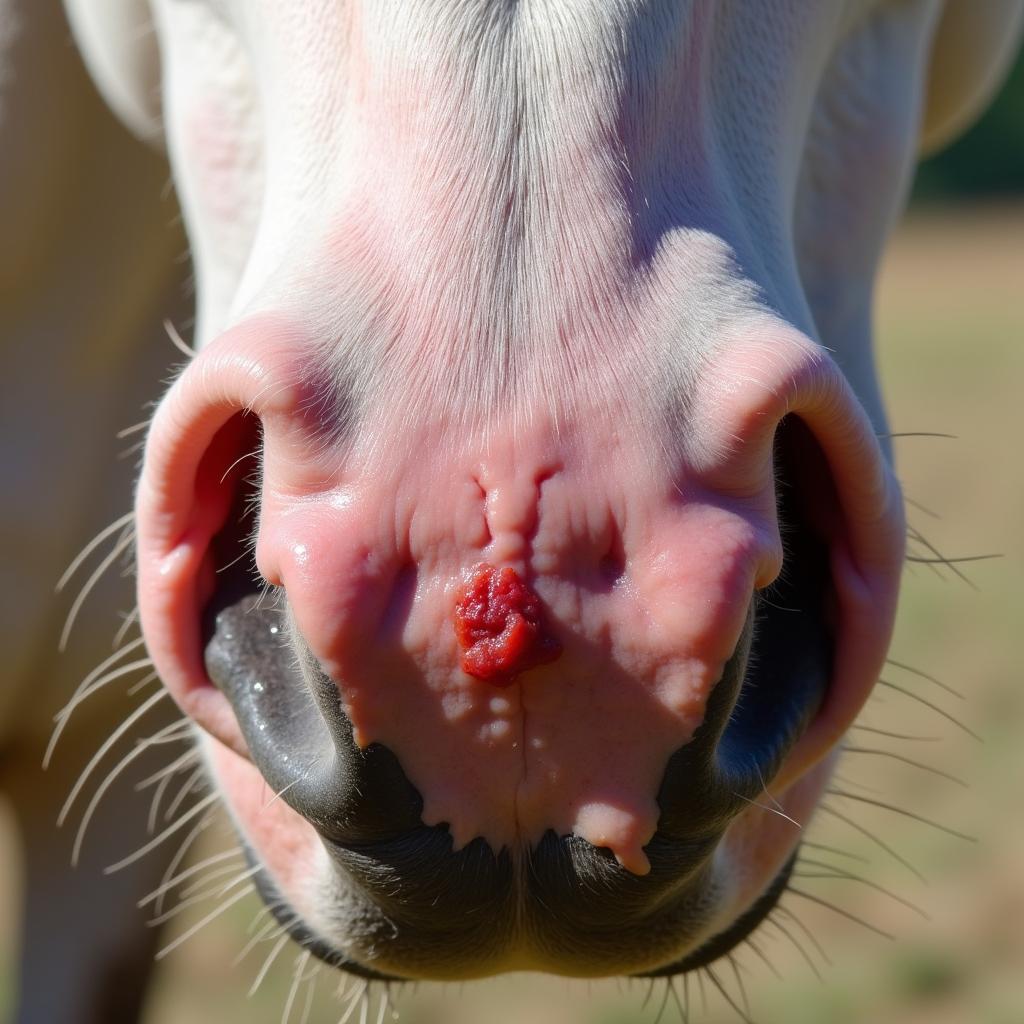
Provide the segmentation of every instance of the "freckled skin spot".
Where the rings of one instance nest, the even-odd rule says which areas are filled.
[[[534,666],[555,660],[561,653],[561,644],[545,627],[540,600],[511,567],[497,569],[485,563],[477,567],[460,592],[455,609],[455,632],[462,652],[461,667],[468,674],[498,686],[509,686],[519,674]]]

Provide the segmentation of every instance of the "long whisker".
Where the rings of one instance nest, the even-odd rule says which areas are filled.
[[[274,919],[264,923],[249,940],[232,962],[232,966],[238,966],[253,949],[262,942],[269,938],[271,933],[281,934],[284,930]]]
[[[107,753],[134,725],[160,702],[167,697],[167,691],[160,690],[135,709],[100,747],[79,776],[60,812],[57,822],[58,826],[62,825],[75,801],[96,767]]]
[[[760,960],[779,981],[782,981],[782,975],[777,968],[754,940],[752,936],[748,935],[744,941],[746,945],[750,947]]]
[[[780,809],[762,804],[737,792],[733,792],[733,795],[746,802],[762,810],[776,815],[791,823],[799,829],[804,827],[797,821],[785,813]]]
[[[296,998],[302,975],[311,955],[308,949],[297,954],[293,975],[293,979],[284,1008],[281,1019],[281,1024],[288,1024],[295,998]]]
[[[930,920],[930,916],[919,906],[871,880],[840,867],[818,860],[801,857],[801,865],[806,864],[824,869],[824,872],[801,872],[799,878],[818,878],[843,879],[857,882],[885,895],[916,913],[926,920]]]
[[[799,889],[789,886],[786,890],[797,896],[803,898],[826,908],[891,941],[895,941],[894,935],[846,910],[833,904],[828,901]]]
[[[204,815],[185,836],[174,855],[170,860],[164,870],[161,880],[162,887],[174,874],[199,836],[209,827],[213,820],[212,816]],[[166,889],[157,896],[154,907],[156,913],[161,913],[166,895]],[[240,853],[234,847],[231,852]]]
[[[667,981],[674,1002],[679,1012],[682,1024],[689,1024],[688,994],[685,996],[683,1001],[681,1001],[675,983],[675,978],[669,977]]]
[[[132,544],[134,540],[134,529],[126,529],[124,535],[118,539],[114,546],[84,583],[72,604],[65,621],[58,644],[58,650],[62,652],[66,650],[68,641],[78,615],[86,599],[106,572]]]
[[[137,622],[139,618],[139,609],[137,603],[125,617],[123,622],[114,635],[112,645],[115,648],[119,648],[124,638],[131,626]]]
[[[783,935],[797,951],[808,965],[818,980],[823,981],[822,976],[818,967],[802,944],[796,938],[777,918],[774,912],[766,918],[766,922],[770,924],[783,934]],[[781,909],[781,906],[777,905],[776,910]]]
[[[152,667],[152,661],[147,657],[112,670],[100,677],[88,688],[77,692],[63,709],[55,717],[56,724],[51,736],[44,756],[43,767],[48,768],[54,749],[74,711],[86,700],[108,684],[133,673]],[[147,679],[156,678],[152,674]]]
[[[905,504],[919,511],[930,518],[937,520],[941,519],[940,515],[920,502],[908,497],[904,491],[903,499]]]
[[[917,431],[912,431],[908,432],[896,432],[882,433],[875,435],[880,439],[924,438],[957,439],[957,435],[939,432]]]
[[[745,1009],[748,1015],[752,1012],[747,992],[742,977],[739,964],[734,954],[729,952],[727,958],[732,968],[736,983],[738,989]]]
[[[883,729],[862,724],[858,723],[851,727],[851,730],[858,730],[902,741],[919,742],[939,742],[943,737],[931,736],[921,736],[899,733]]]
[[[186,941],[215,919],[220,916],[232,906],[255,891],[255,885],[250,884],[229,898],[181,935],[165,946],[156,954],[155,959],[160,960]]]
[[[140,636],[124,647],[119,647],[84,677],[77,687],[71,699],[66,706],[53,717],[55,721],[68,713],[68,708],[92,682],[119,661],[144,644],[144,639]]]
[[[179,915],[190,907],[198,903],[203,902],[214,896],[219,897],[225,895],[249,879],[255,872],[256,868],[247,868],[236,875],[229,883],[214,885],[189,897],[184,897],[178,901],[174,907],[150,918],[149,924],[153,926],[159,925]],[[253,890],[255,886],[249,886],[249,891]]]
[[[908,536],[911,540],[920,545],[934,557],[934,561],[923,563],[929,564],[938,571],[940,565],[950,570],[954,575],[973,589],[978,589],[971,579],[955,564],[946,559],[935,545],[930,542],[919,530],[908,525]]]
[[[670,978],[665,978],[665,984],[664,993],[656,1015],[654,1019],[654,1024],[660,1024],[664,1014],[673,987]]]
[[[876,685],[881,685],[900,693],[928,708],[947,720],[978,742],[982,742],[981,737],[964,724],[942,708],[908,689],[885,679],[880,678]]]
[[[942,770],[894,752],[873,748],[866,748],[843,745],[843,753],[866,755],[874,755],[887,757],[942,778],[966,789],[970,788],[966,782],[956,776]]]
[[[130,511],[117,519],[99,532],[79,553],[70,564],[56,584],[55,591],[59,594],[81,566],[98,546],[113,534],[131,524],[134,518],[134,511]]]
[[[68,703],[53,717],[56,724],[47,746],[42,763],[44,769],[48,768],[55,747],[70,715],[80,702],[82,695],[92,682],[118,661],[125,657],[144,642],[141,637],[129,645],[116,651],[102,662],[86,676],[78,686]]]
[[[347,1009],[341,1018],[339,1019],[338,1024],[346,1024],[350,1020],[358,1006],[365,996],[368,988],[368,981],[363,980],[362,984],[353,989],[353,993],[350,997]]]
[[[837,818],[866,837],[882,849],[908,870],[920,881],[927,884],[927,880],[923,874],[894,849],[877,836],[855,820],[844,814],[829,804],[820,804],[820,810]]]
[[[196,356],[196,352],[184,341],[173,322],[169,319],[164,319],[163,324],[164,330],[175,348],[190,360]]]
[[[801,932],[808,940],[827,966],[832,968],[833,962],[823,945],[818,939],[814,932],[792,908],[784,904],[780,904],[777,909],[789,920],[793,922]]]
[[[241,852],[237,849],[229,849],[209,856],[185,869],[171,879],[165,880],[155,889],[138,901],[137,906],[143,908],[167,892],[176,885],[209,867],[229,858],[241,858]]]
[[[259,988],[277,957],[290,938],[287,932],[283,932],[273,947],[270,953],[264,962],[253,983],[248,991],[247,995],[251,998]]]
[[[838,855],[846,858],[864,863],[868,863],[868,858],[862,856],[836,847],[805,839],[801,843],[801,848],[810,848]]]
[[[967,698],[963,693],[932,675],[890,657],[886,659],[886,663],[892,666],[931,683],[953,696],[963,701]]]
[[[116,440],[123,440],[147,429],[150,423],[150,419],[140,421],[118,430],[115,435]]]
[[[190,821],[206,810],[219,798],[219,794],[214,792],[201,800],[184,814],[175,822],[129,856],[104,869],[104,873],[111,874],[116,872],[146,855]]]
[[[733,1010],[741,1019],[746,1024],[755,1024],[750,1017],[730,994],[727,989],[718,978],[710,964],[705,966],[704,970],[710,978],[715,987]]]
[[[192,748],[166,766],[136,784],[135,789],[140,792],[168,777],[178,773],[187,765],[196,761],[201,756],[198,748]],[[177,724],[182,727],[185,735],[189,734],[193,725],[188,719],[183,719]]]
[[[890,811],[919,822],[945,833],[968,842],[977,842],[976,838],[956,830],[916,813],[889,803],[835,788],[830,788],[825,791],[834,796],[849,799]]]
[[[176,721],[158,731],[154,736],[137,744],[107,775],[97,788],[89,802],[83,815],[76,834],[71,859],[73,864],[77,864],[84,839],[95,812],[104,796],[112,784],[130,764],[160,742],[166,735],[174,735],[180,724]]]
[[[204,778],[205,766],[201,764],[193,770],[185,781],[172,801],[168,806],[164,814],[165,820],[170,820],[199,782]]]

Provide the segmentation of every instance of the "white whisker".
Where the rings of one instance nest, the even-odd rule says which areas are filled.
[[[199,781],[205,778],[205,766],[201,764],[196,767],[183,784],[181,788],[164,813],[165,820],[169,820],[182,805]]]
[[[137,906],[143,908],[173,887],[203,870],[228,858],[242,856],[238,849],[229,849],[209,856],[197,863],[187,868],[172,878],[164,881],[155,889],[138,901]]]
[[[73,846],[72,863],[77,865],[82,844],[89,825],[100,802],[114,781],[118,778],[125,768],[159,742],[161,737],[177,728],[180,723],[175,722],[154,734],[154,736],[140,742],[114,766],[97,788],[85,810],[78,828]]]
[[[797,821],[780,809],[762,804],[737,792],[733,792],[733,795],[762,810],[776,815],[790,822],[800,830],[804,827]]]
[[[246,944],[232,962],[232,966],[238,966],[245,958],[259,943],[268,939],[271,933],[276,931],[280,933],[284,931],[275,919],[265,923]]]
[[[139,609],[137,604],[125,618],[121,625],[115,633],[113,638],[112,645],[115,648],[119,648],[121,643],[131,626],[137,622],[139,617]]]
[[[274,961],[289,940],[289,936],[287,932],[283,932],[263,964],[247,994],[250,998],[256,993],[270,969]]]
[[[130,511],[117,519],[99,532],[79,553],[70,564],[61,577],[55,588],[57,593],[61,592],[83,563],[98,546],[111,535],[121,529],[131,524],[134,518],[134,511]]]
[[[169,880],[184,859],[193,844],[197,839],[210,825],[214,819],[210,816],[203,816],[185,836],[174,855],[168,863],[161,878],[161,886]],[[154,909],[156,913],[160,913],[163,907],[166,890],[158,895],[156,899]],[[235,853],[240,852],[234,849],[230,852]]]
[[[91,683],[124,657],[143,643],[141,637],[130,645],[115,652],[107,658],[88,674],[77,687],[69,701],[54,717],[55,727],[48,744],[43,761],[44,769],[48,767],[55,747],[70,715],[81,702],[84,693]]]
[[[291,788],[300,782],[303,781],[304,777],[300,777],[287,784],[280,790],[276,792],[272,798],[260,807],[260,813],[264,812],[278,800],[286,792]]]
[[[137,696],[148,684],[158,679],[158,675],[155,670],[142,678],[130,686],[126,692],[126,696],[131,697]]]
[[[342,1017],[339,1019],[338,1024],[347,1024],[353,1015],[360,1002],[364,997],[368,987],[368,982],[364,979],[360,985],[354,988],[348,1002],[347,1008]]]
[[[305,950],[299,953],[296,958],[293,970],[293,978],[282,1014],[281,1024],[288,1024],[291,1015],[291,1011],[296,997],[304,969],[311,955],[309,951]]]
[[[130,715],[124,721],[99,748],[78,778],[59,814],[57,824],[61,826],[80,792],[96,767],[109,750],[147,713],[168,696],[167,691],[160,690],[141,705]]]
[[[116,561],[131,545],[134,539],[134,530],[127,530],[84,583],[72,604],[64,624],[58,644],[58,650],[62,652],[66,650],[67,643],[78,615],[85,601],[101,578]]]
[[[192,748],[163,768],[137,783],[134,788],[139,792],[158,782],[169,775],[173,775],[181,771],[184,766],[195,761],[201,756],[198,749]],[[178,725],[182,727],[183,738],[190,732],[192,724],[189,720],[183,719]]]
[[[250,885],[231,897],[173,941],[161,949],[155,956],[155,960],[161,960],[232,906],[255,891],[255,885]]]
[[[174,324],[170,319],[164,319],[163,326],[165,331],[175,348],[190,360],[194,358],[196,353],[183,339]]]
[[[188,897],[184,897],[172,908],[151,918],[148,923],[152,926],[161,924],[179,915],[190,907],[214,897],[218,898],[226,895],[233,889],[250,878],[256,869],[250,868],[239,873],[227,884],[220,884],[211,886]],[[231,869],[237,872],[237,867]],[[255,887],[250,886],[250,891]],[[206,880],[199,884],[204,884]]]
[[[144,856],[161,844],[167,838],[176,832],[191,820],[210,807],[219,797],[219,793],[211,793],[183,815],[169,827],[129,856],[104,869],[105,874],[115,873]]]

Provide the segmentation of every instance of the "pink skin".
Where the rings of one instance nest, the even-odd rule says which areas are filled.
[[[888,641],[903,539],[898,490],[880,458],[872,430],[828,356],[793,332],[727,349],[708,369],[694,421],[711,425],[674,467],[607,425],[608,412],[593,410],[586,437],[547,425],[539,414],[530,428],[457,430],[432,421],[405,428],[418,442],[403,458],[355,445],[343,458],[315,444],[301,411],[309,397],[301,381],[302,334],[267,317],[250,320],[209,346],[175,385],[157,415],[138,495],[140,600],[144,628],[157,668],[180,704],[222,742],[244,756],[245,746],[225,700],[206,680],[199,651],[198,615],[214,581],[208,544],[228,513],[238,441],[222,429],[243,408],[263,421],[265,473],[256,561],[265,579],[286,589],[296,625],[342,694],[358,742],[388,745],[424,798],[424,822],[448,822],[456,848],[481,835],[496,849],[534,842],[549,828],[609,848],[624,867],[639,875],[650,869],[643,848],[658,824],[655,796],[668,756],[689,740],[742,628],[751,592],[773,581],[781,563],[770,454],[772,433],[782,415],[795,411],[812,428],[827,457],[843,513],[831,531],[837,626],[836,672],[826,704],[774,783],[781,793],[809,770],[850,724],[878,674]],[[463,672],[452,620],[464,573],[482,561],[513,568],[542,600],[563,653],[557,663],[532,667],[499,693]],[[254,815],[247,772],[231,771],[221,778],[228,801],[268,863],[280,860]],[[751,892],[767,883],[794,837],[769,827],[747,875]],[[390,436],[383,411],[364,436]],[[615,552],[622,573],[610,583],[606,566]],[[445,465],[446,486],[436,487],[437,466]],[[595,446],[590,437],[619,438]]]

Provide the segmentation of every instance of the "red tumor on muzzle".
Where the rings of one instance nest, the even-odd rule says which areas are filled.
[[[461,667],[467,674],[499,686],[509,686],[519,674],[534,666],[555,660],[561,653],[561,644],[545,627],[540,599],[522,580],[513,568],[499,569],[482,562],[461,589],[455,608],[455,632],[462,651]]]

